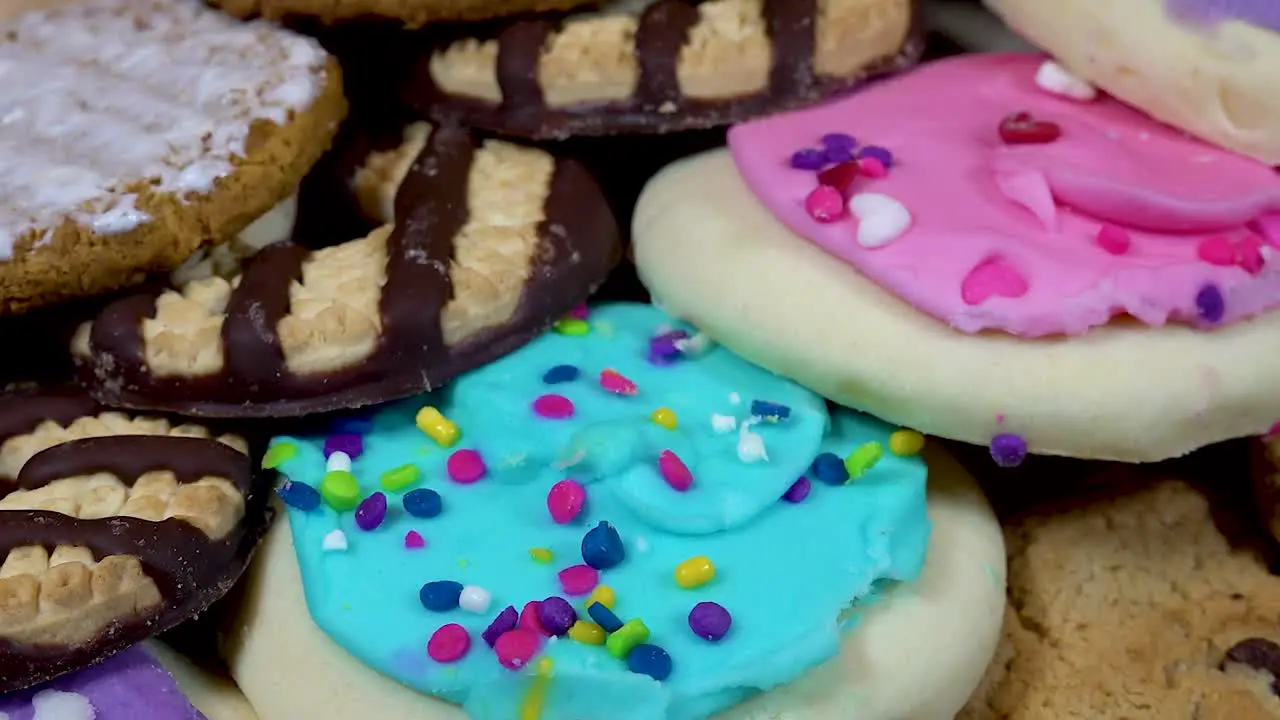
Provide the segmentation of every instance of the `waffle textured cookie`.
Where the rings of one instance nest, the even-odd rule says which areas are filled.
[[[194,0],[87,0],[17,15],[0,27],[0,105],[11,107],[0,127],[0,311],[12,314],[50,302],[91,295],[137,283],[148,273],[172,271],[203,245],[227,240],[289,195],[328,145],[346,108],[338,66],[314,41],[262,22],[240,23]]]
[[[409,103],[436,120],[452,120],[506,134],[539,139],[632,133],[655,133],[710,127],[807,104],[849,88],[872,76],[909,66],[921,53],[913,0],[659,0],[655,2],[614,2],[603,10],[570,17],[558,23],[542,19],[519,20],[502,30],[496,39],[463,39],[442,48],[421,64],[405,91]]]
[[[377,18],[399,21],[410,27],[417,27],[431,22],[448,21],[472,21],[518,14],[565,10],[593,2],[595,0],[215,0],[214,4],[234,15],[245,17],[262,16],[275,19],[290,17],[315,18],[327,23],[346,20]]]
[[[255,255],[236,278],[210,277],[155,296],[137,295],[112,304],[79,332],[73,344],[82,379],[95,397],[113,406],[175,411],[196,416],[288,416],[367,405],[438,387],[461,372],[514,350],[583,302],[621,256],[617,223],[591,177],[576,162],[559,160],[543,151],[496,141],[480,142],[462,130],[410,127],[402,147],[371,158],[358,178],[360,189],[385,200],[386,223],[363,238],[312,252],[292,243],[275,243]]]
[[[104,410],[86,396],[71,392],[11,392],[0,399],[0,607],[0,693],[24,688],[82,667],[193,616],[223,595],[238,578],[267,523],[266,493],[254,492],[250,449],[245,439],[228,433],[214,437],[207,428]]]
[[[1001,648],[982,687],[959,716],[960,720],[1060,720],[1065,717],[1104,720],[1271,720],[1280,716],[1280,638],[1275,621],[1280,612],[1280,581],[1255,553],[1241,546],[1250,517],[1249,508],[1211,499],[1181,481],[1161,480],[1100,501],[1037,510],[1006,521],[1010,601]]]

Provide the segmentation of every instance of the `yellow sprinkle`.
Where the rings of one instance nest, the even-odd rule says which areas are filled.
[[[610,586],[601,584],[595,587],[588,596],[583,606],[589,608],[592,603],[598,602],[608,609],[612,610],[616,600],[616,596],[615,592]]]
[[[847,456],[844,462],[845,467],[849,474],[849,481],[856,480],[873,467],[881,458],[884,450],[879,442],[872,441],[863,444]]]
[[[900,429],[891,434],[889,440],[890,451],[896,455],[903,456],[912,456],[921,452],[925,443],[925,437],[917,431],[906,429]]]
[[[553,326],[555,331],[561,334],[569,336],[581,336],[587,334],[590,330],[590,326],[587,321],[577,318],[568,317],[558,320]]]
[[[651,416],[651,420],[660,426],[670,430],[676,429],[677,425],[677,416],[670,408],[663,407],[654,411]]]
[[[460,434],[458,427],[451,421],[446,418],[435,407],[427,406],[418,411],[415,420],[417,427],[443,448],[451,447],[458,441]]]
[[[681,588],[690,589],[699,587],[714,579],[716,572],[714,563],[707,556],[696,556],[679,563],[674,572],[675,581]]]
[[[535,675],[521,705],[520,712],[520,720],[540,720],[554,667],[553,660],[549,657],[544,656],[537,661]]]
[[[593,645],[603,645],[605,642],[606,634],[603,628],[597,624],[579,620],[569,629],[568,634],[571,639],[584,644]]]
[[[339,470],[334,470],[325,473],[321,480],[319,487],[319,494],[330,507],[341,512],[355,509],[361,499],[358,481],[351,472]]]
[[[528,551],[531,558],[536,562],[543,564],[549,564],[554,558],[552,551],[546,548],[533,548]]]
[[[406,464],[383,473],[380,477],[380,482],[383,488],[390,492],[397,492],[405,489],[417,482],[419,475],[419,470],[417,466],[412,464]]]
[[[622,625],[618,630],[609,634],[606,640],[606,647],[610,654],[619,659],[625,659],[630,652],[637,646],[646,643],[650,636],[650,631],[642,620],[638,618],[632,618]]]
[[[264,469],[274,469],[295,456],[298,451],[297,446],[290,442],[282,441],[271,445],[261,461],[261,467]]]

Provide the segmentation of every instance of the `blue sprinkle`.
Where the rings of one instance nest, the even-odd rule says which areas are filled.
[[[1223,319],[1225,312],[1225,300],[1220,290],[1215,284],[1209,283],[1200,289],[1195,298],[1197,309],[1202,320],[1209,323],[1218,323]]]
[[[618,566],[625,558],[625,549],[620,536],[617,531],[610,523],[602,521],[595,527],[586,533],[581,542],[581,552],[583,560],[586,564],[598,570],[607,570]]]
[[[445,612],[459,608],[459,599],[464,586],[460,583],[455,581],[435,581],[424,584],[420,590],[419,597],[421,604],[428,610],[435,612]]]
[[[442,498],[436,491],[425,488],[419,488],[410,491],[403,496],[402,503],[405,511],[415,518],[434,518],[442,513]]]
[[[600,602],[593,602],[587,609],[588,614],[594,622],[608,633],[615,632],[623,626],[622,621],[610,609]]]
[[[575,366],[571,365],[558,365],[553,367],[545,373],[542,379],[545,384],[558,384],[571,382],[577,379],[580,373],[579,369]]]
[[[868,146],[861,149],[858,154],[858,158],[873,158],[880,161],[886,168],[892,167],[894,160],[894,156],[888,149],[878,146]]]
[[[813,171],[820,170],[827,164],[826,157],[824,150],[810,148],[806,148],[795,152],[791,157],[790,164],[792,168],[800,170],[808,170]]]
[[[316,489],[307,483],[287,480],[276,490],[283,502],[292,507],[302,511],[310,511],[319,507],[321,500],[320,495]]]
[[[753,400],[750,407],[751,414],[767,421],[774,422],[788,419],[791,411],[789,407],[781,404],[768,401],[758,400]]]
[[[855,138],[849,134],[836,132],[824,135],[821,139],[822,146],[827,149],[839,148],[847,150],[851,150],[857,147],[857,142]]]
[[[634,673],[646,675],[658,681],[663,681],[670,676],[672,669],[672,661],[670,656],[663,648],[649,644],[641,644],[632,649],[627,658],[628,669]]]
[[[824,452],[816,457],[810,466],[810,473],[819,480],[830,485],[843,485],[850,477],[843,461],[834,453]]]
[[[854,158],[854,152],[851,148],[839,147],[827,147],[824,153],[825,160],[830,164],[837,164],[852,161]]]
[[[344,434],[363,435],[369,433],[373,427],[373,421],[372,417],[359,415],[353,415],[335,420],[330,430],[331,434]]]

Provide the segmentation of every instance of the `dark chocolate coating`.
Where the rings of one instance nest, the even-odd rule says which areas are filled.
[[[164,600],[154,611],[111,625],[89,642],[74,646],[24,644],[0,638],[0,693],[22,689],[79,669],[196,616],[224,595],[241,576],[272,518],[268,500],[277,475],[272,471],[254,472],[266,444],[250,438],[250,455],[246,456],[216,440],[174,436],[120,435],[73,440],[36,453],[23,467],[17,478],[0,478],[0,497],[18,488],[36,488],[61,478],[96,472],[109,472],[130,486],[141,474],[155,470],[172,470],[180,483],[190,483],[208,475],[228,480],[245,495],[245,514],[239,525],[223,539],[212,540],[196,527],[176,518],[155,522],[125,516],[86,520],[48,511],[0,509],[0,559],[16,547],[38,544],[50,549],[58,545],[87,546],[98,559],[110,555],[130,555],[139,559],[147,575],[155,582]],[[85,395],[60,389],[0,395],[0,441],[33,431],[44,420],[53,420],[64,426],[78,418],[104,410]]]
[[[764,0],[764,15],[773,48],[774,62],[767,87],[759,93],[722,100],[698,100],[682,96],[675,71],[680,51],[699,18],[696,0],[659,0],[642,12],[637,29],[635,50],[640,71],[636,90],[628,100],[557,108],[547,107],[537,77],[540,52],[555,26],[545,19],[516,20],[498,35],[497,76],[503,99],[501,105],[446,93],[435,84],[430,71],[430,50],[416,61],[402,92],[407,103],[426,117],[534,140],[555,140],[578,136],[653,134],[717,127],[764,115],[802,107],[853,88],[867,80],[914,65],[924,49],[919,32],[914,31],[896,54],[880,59],[856,76],[819,77],[814,69],[818,0]],[[921,28],[917,3],[914,26]]]
[[[96,319],[91,332],[92,357],[78,359],[80,380],[97,399],[111,406],[167,411],[198,417],[293,417],[373,404],[435,389],[463,372],[493,360],[525,344],[591,294],[621,257],[618,225],[596,183],[578,162],[557,160],[531,271],[516,311],[506,324],[477,333],[452,347],[445,346],[440,320],[443,308],[454,297],[450,273],[456,236],[468,220],[467,181],[478,140],[462,129],[446,125],[435,130],[399,188],[395,202],[398,221],[388,241],[388,261],[380,305],[383,334],[372,356],[352,367],[321,374],[294,374],[286,367],[277,332],[278,321],[287,313],[289,283],[298,276],[309,251],[288,241],[270,246],[251,259],[228,305],[221,335],[226,358],[222,372],[201,377],[155,377],[146,366],[141,322],[155,313],[155,296],[141,295],[115,302]]]

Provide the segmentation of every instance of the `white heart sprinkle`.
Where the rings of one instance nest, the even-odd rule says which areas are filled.
[[[868,248],[876,248],[886,245],[901,236],[911,226],[912,218],[906,207],[892,196],[876,193],[861,193],[853,196],[848,203],[849,210],[859,220],[856,238],[859,244]]]
[[[714,413],[711,416],[711,424],[714,431],[719,434],[731,432],[737,428],[737,420],[733,416]]]
[[[1092,101],[1097,97],[1097,89],[1086,81],[1074,75],[1053,60],[1046,60],[1038,69],[1035,79],[1037,86],[1041,89],[1049,93],[1084,102]]]
[[[334,529],[323,537],[322,544],[322,549],[326,551],[344,551],[348,549],[347,537],[343,531],[339,529]]]
[[[740,461],[749,464],[762,461],[769,461],[763,438],[749,429],[749,424],[745,423],[739,427],[739,439],[737,447],[737,454]]]
[[[54,690],[43,690],[35,695],[32,700],[34,712],[33,720],[94,720],[97,716],[95,708],[85,696],[72,692],[65,692]]]

